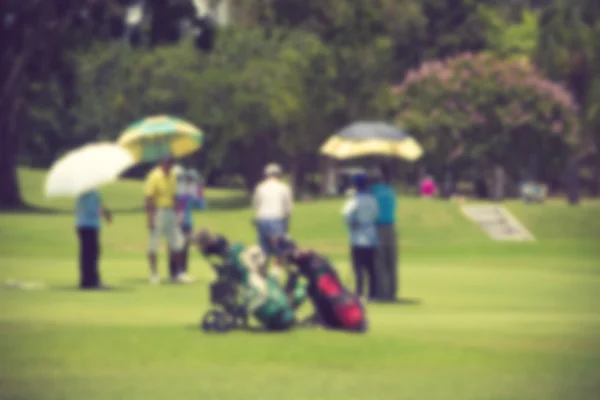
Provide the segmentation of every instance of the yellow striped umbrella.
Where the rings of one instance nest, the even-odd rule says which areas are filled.
[[[327,140],[321,147],[320,152],[323,154],[336,159],[341,160],[371,156],[384,156],[401,158],[412,162],[417,160],[422,156],[423,151],[419,143],[402,130],[392,125],[381,122],[356,122],[343,129],[339,132]]]
[[[158,115],[145,118],[136,122],[128,127],[121,135],[117,143],[131,152],[135,157],[137,162],[155,162],[167,156],[171,156],[175,158],[180,158],[188,155],[194,152],[200,148],[203,142],[203,132],[197,127],[181,119],[167,115]]]

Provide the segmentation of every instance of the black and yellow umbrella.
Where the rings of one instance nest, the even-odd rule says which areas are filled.
[[[341,160],[371,156],[381,156],[401,158],[413,162],[419,159],[424,152],[418,142],[403,130],[390,124],[382,122],[374,122],[362,121],[356,122],[346,127],[327,140],[321,147],[320,152],[325,155],[336,159]]]

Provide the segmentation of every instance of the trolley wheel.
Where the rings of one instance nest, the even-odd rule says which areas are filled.
[[[225,333],[234,328],[234,324],[230,315],[223,311],[214,309],[207,312],[204,316],[202,320],[201,327],[205,332],[218,333]]]

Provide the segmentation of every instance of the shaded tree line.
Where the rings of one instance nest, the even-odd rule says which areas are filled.
[[[93,140],[114,140],[126,125],[144,116],[157,113],[172,113],[197,124],[206,132],[205,149],[184,162],[200,167],[212,183],[233,182],[252,189],[266,161],[278,161],[286,166],[299,192],[319,173],[318,147],[328,136],[346,124],[359,119],[397,120],[420,139],[429,153],[422,162],[431,170],[441,170],[458,146],[464,154],[460,168],[468,172],[493,149],[499,156],[511,153],[503,162],[515,166],[524,164],[528,154],[540,147],[542,156],[555,155],[543,178],[556,178],[567,157],[598,144],[600,116],[600,86],[598,74],[599,13],[595,1],[495,2],[428,0],[359,0],[352,2],[305,0],[250,0],[232,3],[233,25],[219,28],[211,52],[198,51],[198,37],[194,35],[195,14],[190,0],[146,1],[144,20],[132,30],[123,24],[129,2],[113,0],[31,0],[3,2],[3,33],[13,38],[1,53],[1,93],[3,125],[0,129],[0,179],[4,180],[0,208],[21,206],[16,170],[16,164],[46,167],[64,151]],[[538,82],[506,93],[501,85],[486,85],[487,79],[520,70],[517,80]],[[458,74],[459,85],[440,85],[436,77],[423,78],[423,69],[441,66]],[[471,53],[476,72],[464,73],[451,62]],[[522,106],[532,122],[514,127],[511,108]],[[401,87],[411,95],[398,97],[391,89]],[[456,98],[457,110],[449,109],[448,97]],[[565,106],[564,97],[572,96],[575,106]],[[515,132],[528,131],[526,144]],[[474,122],[479,112],[489,125]],[[493,106],[499,95],[507,103]],[[585,155],[593,170],[594,157]],[[555,94],[544,98],[544,89]]]

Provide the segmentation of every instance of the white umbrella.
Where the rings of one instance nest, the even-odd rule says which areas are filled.
[[[76,197],[85,192],[116,180],[119,175],[135,163],[135,159],[131,153],[117,144],[107,143],[98,143],[83,146],[68,153],[55,162],[48,173],[45,186],[45,196],[50,197],[65,196]]]

